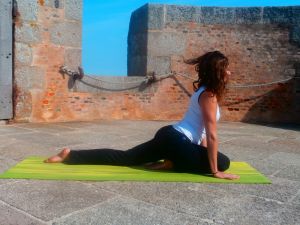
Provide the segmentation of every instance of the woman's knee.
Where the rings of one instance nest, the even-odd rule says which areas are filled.
[[[227,170],[230,166],[230,159],[225,155],[221,153],[219,153],[218,156],[218,169],[219,171],[223,171]]]

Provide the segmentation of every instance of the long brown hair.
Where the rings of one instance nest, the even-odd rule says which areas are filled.
[[[195,91],[199,89],[202,86],[204,86],[216,96],[218,100],[220,100],[225,90],[226,82],[225,75],[226,77],[226,70],[229,64],[229,61],[227,57],[219,51],[211,51],[213,52],[208,52],[196,58],[188,59],[190,60],[185,60],[185,63],[195,65],[195,69],[198,74],[198,79],[192,83]]]

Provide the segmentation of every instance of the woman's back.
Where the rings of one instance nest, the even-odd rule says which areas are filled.
[[[204,125],[202,112],[199,103],[199,99],[201,95],[201,94],[207,89],[203,86],[196,91],[195,91],[190,100],[189,106],[182,120],[172,126],[175,128],[175,129],[184,134],[190,139],[192,143],[200,145],[200,144],[205,137],[206,134]],[[216,117],[218,121],[220,117],[219,107],[218,107]]]

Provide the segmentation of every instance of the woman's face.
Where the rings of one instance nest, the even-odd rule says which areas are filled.
[[[224,81],[227,83],[230,77],[231,73],[231,71],[227,68],[226,67],[225,74]]]

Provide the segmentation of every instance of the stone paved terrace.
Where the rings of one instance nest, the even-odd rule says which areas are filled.
[[[276,224],[293,225],[300,224],[300,128],[296,126],[266,126],[241,123],[219,123],[220,150],[229,155],[232,160],[248,162],[270,178],[273,183],[268,185],[215,184],[189,183],[131,182],[95,182],[61,181],[15,180],[0,180],[0,225],[15,224],[114,224],[118,225],[127,224],[139,225],[168,224],[172,225],[195,224],[222,224],[253,225]],[[156,130],[169,122],[131,121],[99,121],[97,122],[77,122],[42,124],[22,124],[0,125],[0,172],[4,171],[26,157],[32,155],[49,156],[64,146],[68,146],[78,149],[105,147],[125,149],[151,138]]]

